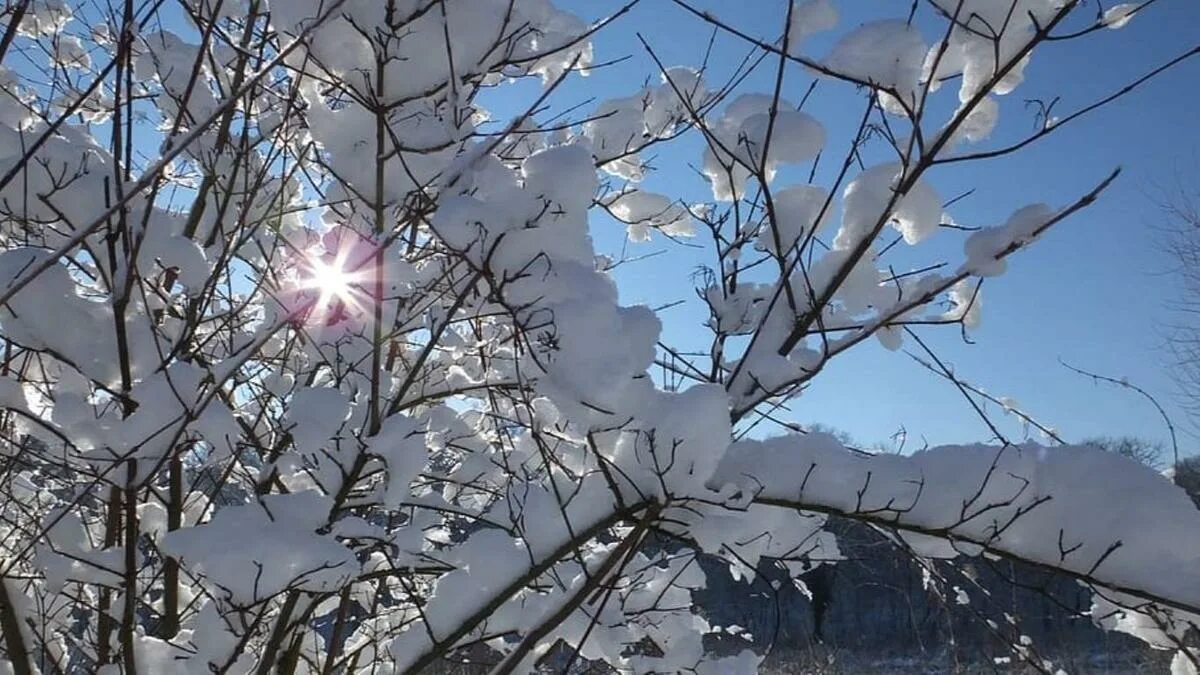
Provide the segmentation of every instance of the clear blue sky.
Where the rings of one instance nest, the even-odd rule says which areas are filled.
[[[1127,378],[1159,396],[1179,422],[1184,420],[1174,396],[1162,337],[1177,290],[1154,228],[1162,219],[1151,197],[1157,184],[1175,180],[1177,171],[1200,189],[1200,137],[1196,133],[1200,59],[1194,59],[1109,107],[1062,130],[1017,155],[934,173],[931,179],[945,199],[974,187],[975,194],[950,208],[958,223],[998,225],[1015,209],[1035,201],[1065,206],[1119,165],[1125,173],[1095,207],[1063,223],[1010,263],[1008,274],[986,283],[983,325],[972,334],[975,345],[963,345],[956,330],[928,330],[921,333],[963,377],[999,396],[1009,396],[1071,441],[1095,435],[1133,435],[1165,441],[1166,429],[1149,404],[1125,391],[1096,386],[1058,365],[1059,356],[1084,368]],[[909,446],[983,440],[989,433],[950,384],[923,370],[902,353],[887,352],[873,342],[840,359],[792,407],[794,420],[840,427],[865,444],[885,440],[903,425],[909,433]],[[1017,138],[1034,127],[1024,99],[1061,97],[1060,111],[1082,107],[1200,40],[1200,4],[1191,0],[1162,0],[1121,31],[1101,31],[1077,42],[1045,46],[1033,56],[1024,85],[1001,101],[1001,123],[992,141]],[[645,0],[595,41],[597,62],[629,55],[626,62],[570,82],[555,98],[556,108],[630,93],[658,72],[634,35],[640,30],[667,65],[700,63],[710,29],[666,0]],[[692,346],[704,315],[687,278],[694,265],[712,259],[657,238],[639,251],[666,250],[662,256],[623,267],[618,274],[623,302],[657,305],[684,298],[690,305],[663,312],[667,342]],[[659,170],[646,187],[693,201],[712,200],[705,183],[683,163],[699,164],[700,140],[694,136],[657,153]],[[826,125],[833,147],[844,148],[862,101],[848,86],[821,85],[807,109]],[[784,0],[698,2],[749,33],[774,39],[785,10]],[[911,3],[850,0],[838,3],[843,18],[832,36],[871,18],[903,16]],[[934,243],[914,248],[915,260],[961,259],[961,237],[942,231]],[[729,72],[747,49],[735,39],[720,38],[712,59],[714,79]],[[591,20],[624,4],[615,0],[573,0],[559,4]],[[624,233],[616,224],[594,221],[594,236],[602,252],[619,252]],[[789,72],[786,90],[797,101],[812,79],[797,68]],[[770,64],[745,82],[744,91],[769,91],[772,74]],[[814,38],[806,52],[819,57],[828,52],[832,37]],[[1184,437],[1184,449],[1200,446],[1194,437]],[[1015,422],[1003,429],[1020,439]],[[778,184],[799,181],[785,173]]]

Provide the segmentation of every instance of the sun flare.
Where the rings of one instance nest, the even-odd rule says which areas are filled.
[[[348,273],[335,262],[332,266],[319,259],[312,259],[312,276],[309,281],[309,285],[320,292],[323,298],[344,300],[350,300],[351,294],[352,274]]]
[[[357,285],[362,272],[349,268],[347,256],[343,252],[331,260],[318,255],[313,255],[308,258],[301,287],[315,291],[316,297],[309,313],[309,317],[319,317],[323,321],[336,320],[360,309],[362,291]]]

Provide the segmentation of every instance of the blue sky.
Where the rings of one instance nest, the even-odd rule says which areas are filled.
[[[1014,209],[1035,202],[1066,206],[1119,165],[1124,174],[1093,208],[1059,225],[1033,247],[1010,261],[1009,273],[986,284],[983,325],[971,334],[974,344],[963,344],[956,330],[926,330],[921,334],[961,376],[997,395],[1010,397],[1073,442],[1095,435],[1132,435],[1166,441],[1167,431],[1151,405],[1127,392],[1093,384],[1058,365],[1059,357],[1082,367],[1131,380],[1159,396],[1178,421],[1184,421],[1174,396],[1162,337],[1178,292],[1155,228],[1162,218],[1152,198],[1158,186],[1182,178],[1200,186],[1200,137],[1194,132],[1200,59],[1191,60],[1120,101],[1010,157],[935,172],[930,179],[945,199],[972,188],[977,191],[949,210],[960,224],[1001,224]],[[989,432],[950,384],[922,369],[903,354],[887,352],[873,342],[836,361],[792,407],[792,419],[842,428],[866,445],[885,440],[904,426],[910,446],[985,440]],[[992,142],[1018,138],[1033,128],[1033,113],[1024,99],[1061,97],[1061,112],[1087,104],[1193,45],[1200,34],[1200,4],[1189,0],[1161,0],[1121,31],[1100,31],[1081,40],[1044,47],[1034,55],[1023,86],[1001,100],[1001,122]],[[635,37],[639,30],[667,65],[700,63],[710,29],[667,0],[645,0],[595,40],[597,62],[628,56],[629,60],[568,83],[555,97],[556,108],[630,93],[658,71]],[[655,306],[683,298],[691,303],[662,313],[668,343],[692,345],[704,315],[691,289],[688,273],[706,255],[657,239],[629,252],[666,251],[653,259],[624,266],[617,275],[624,302]],[[695,135],[656,153],[658,170],[646,187],[692,201],[712,200],[706,185],[685,163],[698,164],[701,142]],[[824,82],[806,108],[828,127],[831,148],[844,148],[862,97],[847,87]],[[713,1],[697,3],[749,33],[774,40],[785,11],[784,0]],[[872,18],[903,16],[911,3],[851,0],[838,3],[842,22],[832,36],[814,38],[806,53],[822,56],[840,32]],[[959,260],[962,238],[945,231],[931,245],[914,248],[912,261]],[[729,73],[748,48],[735,39],[718,38],[712,60],[714,78]],[[592,20],[622,5],[613,0],[573,0],[558,4]],[[615,223],[593,222],[598,249],[619,252],[624,234]],[[769,91],[774,66],[769,63],[747,81],[741,91]],[[793,68],[784,91],[798,101],[812,77]],[[1022,437],[1016,422],[1001,427],[1018,439]],[[799,175],[784,174],[778,184],[800,181]],[[1184,436],[1184,452],[1197,439]]]

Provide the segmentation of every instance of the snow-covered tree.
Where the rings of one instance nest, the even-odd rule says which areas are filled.
[[[593,26],[542,0],[7,0],[0,46],[0,450],[0,658],[13,673],[417,673],[467,654],[486,654],[495,673],[528,672],[553,653],[560,673],[587,659],[627,672],[755,673],[763,654],[707,655],[702,638],[714,629],[693,608],[692,591],[706,584],[696,554],[714,554],[745,576],[767,561],[798,575],[839,558],[836,538],[823,526],[831,513],[868,523],[923,560],[984,556],[1021,560],[1076,579],[1094,592],[1094,621],[1175,651],[1178,672],[1197,672],[1188,634],[1200,621],[1200,514],[1183,491],[1153,471],[1095,448],[1008,442],[871,455],[778,418],[832,361],[872,338],[893,349],[925,330],[970,330],[980,320],[980,284],[1052,227],[1091,205],[1116,174],[1066,204],[1019,206],[1005,223],[968,232],[954,224],[934,183],[939,170],[1021,150],[1195,53],[1195,49],[1097,102],[1043,116],[1033,135],[1002,143],[987,140],[1040,44],[1108,39],[1149,2],[1100,8],[1074,0],[944,0],[895,4],[896,18],[841,28],[830,0],[780,3],[779,33],[758,39],[727,19],[675,0],[680,16],[754,51],[732,74],[663,63],[643,87],[585,110],[555,110],[555,90],[604,61],[590,46],[598,31],[634,31],[620,22],[635,0]],[[661,343],[657,312],[620,303],[613,278],[622,268],[595,254],[588,224],[615,216],[634,239],[702,235],[711,264],[696,280],[710,315],[702,356]],[[713,197],[700,205],[642,189],[653,149],[689,134],[706,142],[697,162]],[[852,137],[832,140],[804,103],[828,87],[860,94]],[[963,238],[957,260],[897,269],[887,257],[934,236]],[[535,93],[495,120],[483,100],[504,90]],[[834,177],[820,186],[782,178],[819,160]],[[741,84],[748,67],[772,69],[775,88],[749,93]],[[1056,670],[1030,645],[1013,639],[1012,650],[1039,670]],[[831,51],[809,49],[811,35],[840,30]],[[928,364],[967,391],[931,351]],[[657,166],[692,181],[687,167]]]

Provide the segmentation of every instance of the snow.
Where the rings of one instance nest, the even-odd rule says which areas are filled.
[[[911,245],[919,243],[934,233],[941,221],[942,209],[940,196],[922,179],[918,179],[900,196],[896,191],[907,181],[903,166],[896,163],[886,163],[869,168],[858,175],[846,188],[843,195],[843,216],[841,226],[834,241],[834,248],[840,250],[852,249],[873,232],[878,222],[886,216],[886,220],[902,234],[906,243]]]
[[[368,446],[368,452],[383,458],[387,466],[388,477],[385,490],[384,503],[390,508],[397,508],[410,495],[410,484],[420,471],[424,469],[428,459],[428,454],[425,444],[425,437],[420,422],[404,415],[388,417],[379,433],[372,438]]]
[[[961,4],[956,0],[934,0],[950,16],[956,12],[967,18],[963,25],[952,30],[941,58],[936,57],[942,48],[937,44],[930,48],[924,63],[922,79],[933,80],[935,89],[938,81],[958,75],[962,76],[959,92],[959,101],[968,102],[982,89],[995,79],[995,85],[989,91],[997,95],[1009,94],[1022,82],[1030,54],[1020,57],[1007,73],[997,78],[998,71],[1012,61],[1029,43],[1037,27],[1046,25],[1063,6],[1054,0],[1020,0],[1014,4],[1002,6],[989,0],[971,0]],[[1004,30],[998,32],[988,26],[1004,26]],[[933,70],[935,59],[938,69]]]
[[[733,293],[725,292],[718,286],[709,286],[705,291],[704,297],[713,316],[708,323],[710,327],[724,334],[737,335],[752,333],[759,324],[767,307],[772,289],[769,285],[764,284],[742,283]]]
[[[837,25],[839,16],[836,8],[830,0],[806,0],[802,2],[794,2],[793,5],[788,39],[793,51],[798,51],[806,39],[812,35],[833,29]]]
[[[159,107],[165,119],[174,120],[178,114],[177,101],[187,101],[187,114],[183,116],[183,120],[202,120],[211,116],[216,109],[218,102],[212,91],[206,86],[191,86],[193,67],[198,54],[198,48],[171,31],[161,31],[141,36],[143,50],[134,60],[134,75],[141,80],[157,79],[169,95]],[[205,73],[201,72],[199,77],[204,79]]]
[[[180,559],[184,567],[201,576],[214,592],[234,603],[244,605],[260,601],[292,588],[308,592],[323,592],[338,588],[357,573],[359,565],[353,552],[330,537],[316,533],[329,514],[331,499],[310,491],[292,494],[264,496],[258,502],[223,508],[207,523],[167,533],[159,545],[167,555]]]
[[[333,438],[351,413],[350,400],[338,389],[330,387],[313,387],[302,389],[294,393],[288,405],[284,420],[297,452],[304,454],[315,454],[321,451],[329,440]]]
[[[872,307],[882,305],[889,291],[881,285],[882,275],[868,255],[853,263],[846,275],[834,292],[834,299],[844,312],[853,315],[860,315]],[[809,272],[809,281],[818,294],[826,292],[835,281],[835,275],[838,271],[851,264],[851,251],[836,249],[823,255]]]
[[[1196,675],[1198,671],[1193,658],[1189,658],[1183,651],[1177,651],[1172,660],[1170,666],[1171,675]]]
[[[28,411],[29,406],[26,394],[20,381],[11,377],[0,377],[0,406],[21,411]]]
[[[1027,244],[1035,239],[1041,229],[1057,215],[1049,206],[1042,204],[1034,204],[1022,208],[1013,213],[1004,225],[983,229],[973,233],[968,237],[964,245],[967,260],[963,266],[964,270],[974,275],[983,277],[996,276],[1003,273],[1007,267],[1006,262],[1002,256],[1013,247]]]
[[[91,65],[90,58],[83,43],[79,38],[68,35],[61,35],[55,40],[53,62],[60,67],[67,68],[88,69]]]
[[[759,94],[744,94],[733,100],[716,121],[709,124],[710,141],[703,156],[703,172],[711,183],[714,199],[728,201],[743,196],[748,179],[760,169],[769,183],[780,165],[804,162],[816,157],[825,144],[825,131],[822,125],[806,113],[799,111],[785,98],[775,102],[770,96]]]
[[[87,525],[77,514],[60,510],[48,513],[43,524],[46,533],[45,540],[38,543],[35,549],[34,562],[44,576],[46,585],[54,592],[61,592],[68,582],[116,584],[124,568],[121,550],[99,548],[92,545]]]
[[[192,364],[177,361],[166,369],[147,376],[130,391],[129,396],[138,406],[127,418],[119,420],[110,415],[98,420],[77,422],[71,430],[78,432],[89,428],[95,435],[97,461],[106,461],[110,453],[123,454],[131,453],[136,457],[152,460],[141,464],[144,469],[153,469],[181,438],[207,441],[214,452],[221,453],[235,444],[241,433],[229,408],[220,402],[205,402],[207,372]]]
[[[826,522],[826,516],[816,513],[796,513],[768,506],[751,505],[743,513],[701,508],[698,513],[683,516],[688,525],[687,533],[704,552],[725,556],[731,562],[735,578],[754,580],[759,562],[762,558],[789,558],[785,564],[794,579],[824,561],[832,564],[841,557],[835,538],[831,533],[822,529]],[[798,559],[806,556],[817,562],[808,565]]]
[[[656,138],[666,138],[675,132],[680,124],[690,122],[692,114],[705,102],[708,93],[701,74],[698,70],[689,66],[675,66],[666,69],[660,76],[660,85],[649,92],[649,100],[645,115],[645,132]]]
[[[91,301],[80,295],[80,289],[63,265],[52,265],[0,311],[0,322],[8,339],[35,349],[48,349],[60,355],[90,377],[109,386],[119,381],[116,341],[111,331],[62,330],[63,326],[95,327],[115,324],[111,306]],[[0,253],[0,289],[10,284],[28,269],[46,259],[47,251],[31,248],[14,248]],[[132,366],[133,372],[141,376],[149,367],[155,351],[142,323],[129,318],[131,350],[136,356]]]
[[[1137,12],[1140,7],[1140,3],[1122,3],[1112,6],[1107,9],[1102,16],[1101,21],[1108,29],[1119,29],[1124,27],[1130,22]]]
[[[522,165],[522,173],[527,191],[557,203],[567,210],[587,209],[599,184],[587,147],[577,144],[551,148],[536,153],[525,159]]]
[[[600,103],[582,126],[582,135],[590,145],[603,171],[631,181],[639,181],[644,178],[646,169],[637,151],[650,140],[669,138],[682,125],[692,122],[697,110],[705,101],[707,93],[702,77],[697,70],[684,66],[674,66],[660,73],[660,85],[644,87],[636,94],[608,99]]]
[[[965,606],[970,604],[970,597],[961,587],[955,586],[953,590],[955,591],[955,600],[956,604]]]
[[[978,284],[966,279],[955,284],[950,290],[948,295],[953,307],[942,315],[943,319],[954,321],[962,321],[964,327],[971,329],[978,328],[981,322],[982,310],[982,291],[978,288]]]
[[[1165,599],[1200,608],[1200,574],[1189,572],[1200,567],[1200,515],[1185,492],[1154,471],[1127,458],[1090,447],[1020,445],[1002,446],[943,446],[906,455],[864,455],[847,450],[830,435],[813,433],[732,444],[708,484],[714,489],[733,483],[755,500],[865,516],[905,529],[984,546],[988,552],[1009,555],[1072,573],[1113,589],[1134,588],[1152,599]]]
[[[168,234],[163,228],[150,228],[142,242],[141,255],[146,259],[155,261],[163,270],[174,270],[178,282],[188,289],[189,295],[198,295],[210,277],[212,267],[202,247],[194,241],[179,235]]]
[[[20,32],[27,36],[52,36],[58,34],[71,21],[73,13],[69,5],[62,0],[39,0],[30,3],[19,25]]]
[[[903,20],[887,20],[866,23],[841,38],[822,64],[840,74],[862,82],[867,82],[881,89],[880,101],[888,111],[894,114],[906,114],[905,110],[912,110],[917,103],[923,63],[928,49],[919,31]]]
[[[964,141],[974,143],[982,141],[989,137],[998,123],[999,111],[999,103],[994,97],[985,97],[976,103],[965,116],[952,137],[952,141]],[[956,113],[957,117],[965,108],[965,102]]]
[[[650,230],[658,230],[667,236],[676,237],[689,237],[695,234],[694,219],[686,207],[663,195],[638,189],[634,189],[621,194],[609,204],[609,208],[615,217],[625,223],[629,240],[637,242],[650,241]]]
[[[794,185],[773,193],[774,220],[764,225],[758,236],[757,246],[762,250],[774,253],[786,253],[794,246],[815,232],[821,230],[832,218],[832,207],[828,205],[829,195],[825,189],[814,185]]]

